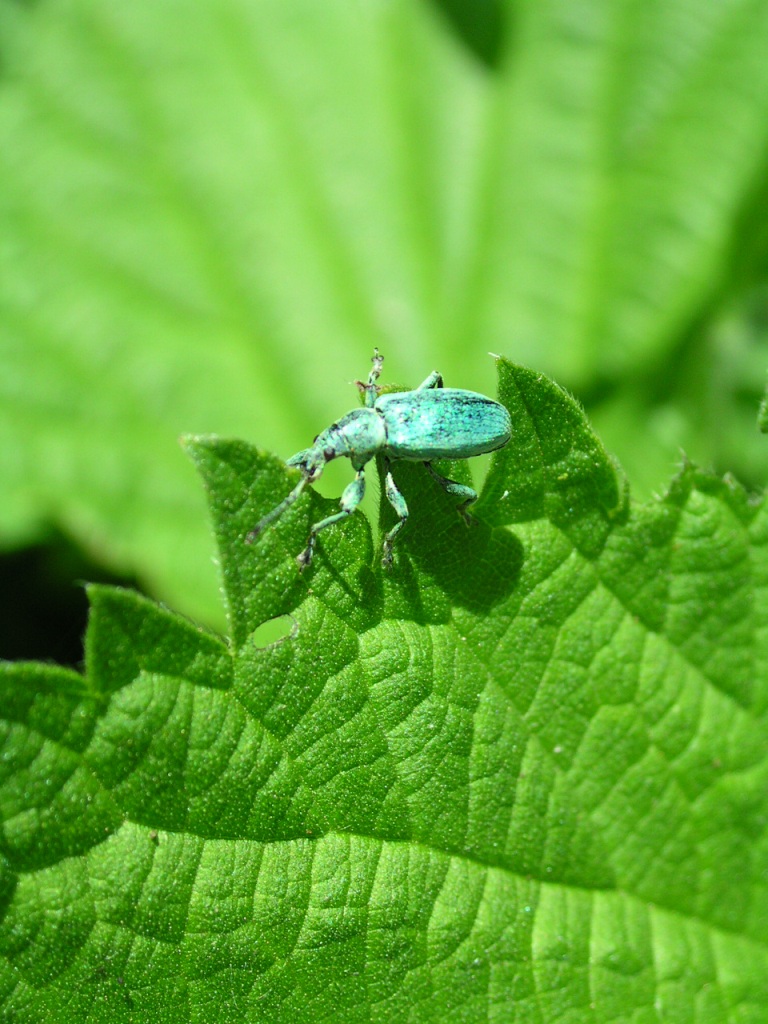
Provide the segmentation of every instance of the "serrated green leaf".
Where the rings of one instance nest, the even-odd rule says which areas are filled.
[[[3,667],[0,1012],[13,1021],[344,1021],[691,1021],[760,1023],[768,1014],[767,889],[768,762],[764,738],[768,695],[766,509],[736,486],[686,465],[663,499],[646,505],[627,503],[620,479],[573,399],[542,376],[500,361],[500,396],[521,419],[513,441],[493,462],[474,525],[467,531],[449,497],[415,464],[399,479],[413,512],[390,574],[380,570],[378,546],[362,513],[321,534],[313,566],[300,575],[294,559],[328,502],[309,491],[252,545],[244,543],[249,529],[291,487],[292,471],[239,441],[186,440],[205,483],[216,530],[231,631],[227,643],[128,591],[93,587],[85,676],[32,664]],[[255,642],[262,622],[288,615],[295,627],[274,645]]]

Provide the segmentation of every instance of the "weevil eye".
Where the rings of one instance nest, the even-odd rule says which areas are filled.
[[[331,447],[326,447],[323,452],[324,458],[326,462],[332,460],[335,454],[335,450]]]

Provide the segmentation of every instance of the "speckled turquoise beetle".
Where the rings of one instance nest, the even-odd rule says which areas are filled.
[[[340,456],[348,456],[357,474],[341,495],[339,511],[312,526],[306,548],[296,558],[301,571],[311,564],[318,534],[327,527],[345,518],[357,508],[365,491],[364,466],[378,454],[384,461],[386,496],[398,515],[398,522],[386,535],[383,543],[382,566],[391,567],[393,542],[408,519],[408,507],[391,474],[390,463],[397,460],[420,461],[447,493],[462,499],[458,511],[468,523],[472,521],[467,509],[478,498],[475,490],[439,475],[430,463],[436,459],[463,459],[494,451],[506,445],[512,435],[509,412],[503,405],[483,395],[460,389],[444,388],[441,374],[433,371],[416,390],[383,394],[377,383],[384,359],[375,348],[368,382],[355,382],[364,394],[365,406],[349,412],[317,436],[312,447],[299,452],[287,460],[287,465],[301,470],[302,478],[284,500],[261,520],[245,538],[250,544],[298,499],[305,486],[317,480],[328,462]]]

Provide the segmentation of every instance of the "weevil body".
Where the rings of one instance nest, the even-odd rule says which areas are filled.
[[[250,543],[295,502],[306,485],[318,479],[327,463],[340,456],[349,458],[357,474],[341,495],[339,511],[312,526],[306,548],[297,558],[300,570],[311,564],[318,533],[352,513],[359,504],[365,491],[364,468],[377,454],[384,459],[386,497],[398,515],[398,522],[384,537],[382,559],[384,567],[391,566],[393,542],[408,520],[408,507],[391,474],[391,462],[399,460],[420,461],[446,492],[462,499],[457,511],[469,522],[468,507],[478,498],[474,489],[441,476],[430,464],[435,459],[463,459],[494,451],[504,446],[512,436],[509,412],[503,405],[483,395],[460,389],[444,388],[442,375],[433,371],[416,390],[383,394],[377,383],[384,359],[374,349],[373,366],[367,382],[355,382],[365,395],[365,406],[349,412],[319,434],[311,447],[287,459],[287,465],[300,469],[302,476],[294,490],[256,525],[245,540]]]

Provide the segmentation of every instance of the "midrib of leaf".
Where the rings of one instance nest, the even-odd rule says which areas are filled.
[[[363,284],[358,264],[347,244],[337,215],[327,197],[327,190],[322,182],[321,163],[316,159],[291,101],[284,92],[260,48],[260,41],[255,32],[248,35],[249,50],[244,50],[244,36],[238,25],[232,25],[224,10],[221,17],[227,17],[227,36],[231,52],[250,91],[259,96],[270,119],[270,128],[283,154],[281,164],[286,174],[286,189],[295,199],[311,244],[317,255],[322,254],[322,260],[318,259],[316,267],[321,268],[330,290],[350,329],[375,342],[381,341],[381,330],[372,314],[373,304]],[[290,354],[283,360],[281,381],[294,375],[292,358]],[[303,403],[305,395],[296,390],[294,394],[297,406]]]

